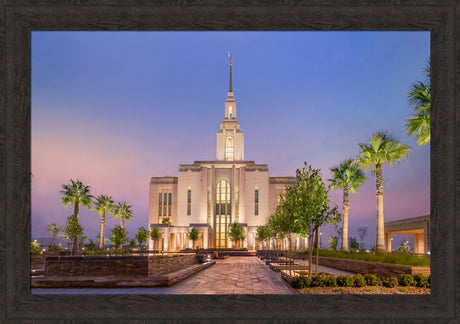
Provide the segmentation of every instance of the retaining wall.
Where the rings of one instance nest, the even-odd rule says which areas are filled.
[[[44,275],[49,277],[82,276],[150,276],[162,272],[178,270],[195,262],[195,255],[186,255],[176,254],[174,255],[133,256],[51,256],[46,258]]]

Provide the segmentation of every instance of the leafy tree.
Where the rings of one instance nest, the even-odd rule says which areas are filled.
[[[269,240],[269,232],[268,225],[261,225],[257,227],[256,236],[256,240],[262,243],[262,249],[264,249],[264,243],[268,238]]]
[[[236,245],[236,248],[240,248],[240,242],[244,241],[245,240],[244,229],[242,225],[240,223],[236,222],[230,227],[228,235],[231,241],[235,241]]]
[[[336,250],[336,249],[338,242],[338,237],[336,236],[329,235],[329,241],[328,239],[329,246],[331,249]]]
[[[73,245],[73,251],[77,251],[78,249],[78,245],[75,245],[75,242],[78,242],[78,238],[82,237],[83,235],[84,230],[83,226],[79,223],[79,219],[76,216],[72,215],[67,218],[67,222],[65,230],[65,233],[69,239],[73,239],[74,244]]]
[[[75,181],[71,179],[69,184],[63,186],[63,191],[59,192],[65,196],[61,198],[61,200],[66,208],[70,204],[74,203],[74,212],[73,216],[77,218],[77,222],[79,219],[79,212],[80,206],[86,206],[87,208],[91,208],[92,199],[93,197],[90,193],[90,187],[85,185],[80,181],[78,179]],[[74,237],[73,244],[74,247],[78,247],[78,236]]]
[[[377,252],[385,252],[384,233],[383,192],[383,165],[393,166],[394,162],[399,162],[408,156],[408,152],[413,149],[409,146],[401,143],[388,134],[383,132],[379,132],[373,134],[368,144],[359,143],[361,150],[358,154],[357,161],[360,165],[366,169],[372,166],[372,174],[376,176],[377,217],[377,222],[376,245]]]
[[[422,146],[430,143],[430,132],[431,98],[430,73],[430,63],[428,63],[425,70],[426,77],[425,81],[416,81],[416,83],[412,85],[412,89],[410,90],[408,95],[409,101],[413,108],[413,113],[412,117],[405,119],[405,123],[404,128],[408,137],[415,135],[417,139],[417,145]]]
[[[32,241],[31,242],[30,249],[32,253],[40,253],[41,251],[41,247],[40,243],[36,240]]]
[[[359,249],[359,245],[355,237],[350,237],[349,240],[350,249],[352,250],[356,250]]]
[[[403,241],[402,241],[398,249],[400,251],[406,253],[410,251],[410,248],[409,241],[405,240]]]
[[[296,169],[296,190],[297,194],[295,197],[298,208],[296,212],[296,216],[299,227],[299,233],[302,235],[308,235],[309,239],[309,274],[310,278],[312,275],[313,237],[313,233],[319,229],[323,225],[327,223],[332,223],[336,227],[337,222],[341,221],[341,214],[337,212],[338,206],[330,207],[329,193],[329,189],[323,182],[319,169],[314,169],[305,162],[302,170]],[[317,269],[318,267],[318,248],[317,250]]]
[[[200,239],[200,235],[198,231],[194,226],[190,231],[189,234],[189,239],[193,241],[193,248],[194,250],[196,246],[196,242]]]
[[[168,217],[166,217],[162,219],[162,224],[167,224],[171,225],[172,223],[170,218]]]
[[[331,188],[336,189],[343,188],[343,223],[342,232],[343,234],[341,250],[344,251],[348,251],[348,224],[349,200],[349,192],[355,193],[359,188],[359,186],[365,182],[367,178],[362,169],[358,164],[354,163],[352,159],[349,159],[344,161],[338,166],[331,169],[333,177],[334,178],[327,180],[331,182]]]
[[[124,220],[129,220],[133,217],[131,207],[130,205],[126,205],[126,202],[122,202],[117,204],[114,208],[112,216],[112,219],[120,219],[120,227],[124,229]]]
[[[109,240],[113,245],[114,247],[118,247],[121,251],[122,246],[128,242],[128,234],[124,228],[119,225],[117,225],[113,227]]]
[[[91,239],[90,239],[88,244],[85,245],[86,248],[90,250],[95,250],[96,248],[96,243]]]
[[[99,195],[96,200],[95,205],[92,210],[96,210],[99,214],[101,218],[101,227],[99,243],[99,249],[103,249],[104,247],[105,239],[105,235],[106,213],[113,213],[115,207],[112,198],[106,195]]]
[[[51,236],[51,244],[54,248],[55,244],[55,239],[59,234],[61,231],[60,227],[56,224],[56,223],[52,222],[47,225],[47,229]]]
[[[282,235],[288,239],[288,249],[292,251],[292,234],[300,232],[299,223],[296,218],[297,208],[298,210],[297,199],[297,192],[295,186],[288,186],[286,189],[286,193],[280,196],[280,202],[276,208],[275,213],[277,216],[278,228]]]
[[[364,247],[363,242],[365,236],[367,235],[368,227],[364,226],[362,226],[358,228],[357,231],[360,238],[361,245],[361,249],[365,248]]]
[[[275,213],[271,215],[268,221],[268,225],[269,229],[270,237],[273,238],[276,249],[277,256],[278,258],[278,252],[279,248],[278,246],[279,240],[280,240],[284,239],[285,235],[282,228],[281,223],[281,217],[280,213]]]
[[[128,238],[129,243],[128,245],[129,249],[133,249],[134,248],[136,244],[136,240],[134,238],[130,239]]]
[[[142,246],[142,244],[146,242],[149,236],[149,232],[143,227],[139,227],[141,228],[138,228],[138,232],[135,236],[135,237],[138,242],[141,248]]]
[[[156,247],[158,244],[159,239],[160,241],[161,235],[159,229],[156,227],[152,227],[150,233],[150,238],[154,241],[154,245],[155,245],[154,249],[158,249],[158,247]]]

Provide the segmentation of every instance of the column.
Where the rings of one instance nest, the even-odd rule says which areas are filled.
[[[391,233],[385,233],[385,238],[386,248],[387,252],[391,252],[392,251],[391,242]]]
[[[170,239],[169,230],[169,226],[168,226],[164,228],[163,236],[164,240],[163,238],[164,243],[164,247],[163,251],[169,251],[169,243]]]
[[[243,248],[246,248],[247,250],[248,246],[248,227],[246,227],[248,226],[244,227],[245,236],[247,239],[243,241]]]
[[[207,226],[204,230],[203,239],[203,247],[204,249],[208,249],[208,233],[209,231]]]

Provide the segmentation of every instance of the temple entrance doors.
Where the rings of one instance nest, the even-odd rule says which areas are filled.
[[[227,248],[228,228],[231,221],[231,204],[230,185],[228,181],[222,178],[217,184],[216,197],[216,205],[214,222],[215,234],[215,248]]]

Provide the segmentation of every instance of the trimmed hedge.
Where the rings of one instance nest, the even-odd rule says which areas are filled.
[[[380,278],[374,274],[365,274],[364,279],[365,277],[366,283],[369,286],[380,286],[381,282],[380,283]]]
[[[389,288],[394,288],[392,287],[398,286],[398,279],[396,278],[382,278],[382,285]]]
[[[337,285],[341,287],[349,287],[353,286],[353,279],[351,276],[347,275],[340,275],[338,276],[337,277]]]
[[[355,287],[364,287],[366,285],[366,281],[363,275],[359,274],[356,274],[353,278],[353,283]]]
[[[407,274],[401,274],[398,279],[399,285],[402,286],[411,286],[415,285],[415,282],[412,276],[413,275]]]
[[[431,286],[431,276],[426,277],[420,274],[412,276],[409,274],[402,274],[397,278],[386,278],[388,277],[380,278],[373,274],[365,274],[367,275],[357,274],[352,277],[348,275],[340,275],[336,277],[329,275],[319,274],[310,278],[304,274],[293,278],[291,284],[293,288],[301,289],[311,287],[348,287],[381,286],[392,288],[396,286],[413,286],[426,288]]]

